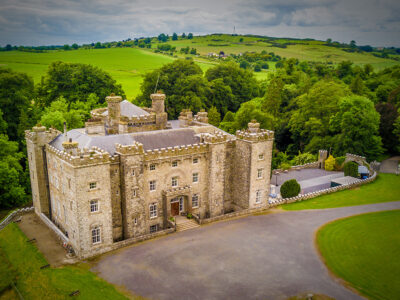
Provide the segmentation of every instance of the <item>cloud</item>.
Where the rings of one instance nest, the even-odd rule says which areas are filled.
[[[196,34],[204,34],[218,32],[232,33],[234,25],[238,33],[249,33],[265,35],[323,39],[332,38],[336,40],[348,42],[353,39],[359,44],[384,45],[400,46],[399,31],[400,17],[400,3],[395,0],[232,0],[205,0],[199,1],[177,0],[164,1],[160,0],[11,0],[3,0],[0,9],[0,44],[28,45],[87,43],[102,41],[118,40],[143,36],[153,36],[163,32],[171,34],[175,32],[192,32]]]

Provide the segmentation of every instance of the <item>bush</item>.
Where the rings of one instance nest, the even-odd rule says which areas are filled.
[[[192,219],[193,217],[194,216],[190,213],[187,214],[187,219]]]
[[[341,156],[336,158],[335,169],[337,171],[341,171],[343,169],[343,165],[346,158],[345,156]]]
[[[358,170],[358,164],[354,162],[350,161],[346,163],[345,164],[343,169],[344,171],[344,175],[347,176],[351,176],[357,178],[359,177]]]
[[[283,170],[287,170],[291,168],[291,167],[290,163],[284,162],[280,164],[279,167],[279,168]]]
[[[297,196],[300,192],[300,185],[297,181],[296,179],[292,179],[283,183],[283,184],[280,189],[281,196],[284,198],[289,198]]]
[[[335,166],[336,161],[334,157],[331,154],[325,161],[325,170],[328,171],[333,171]]]

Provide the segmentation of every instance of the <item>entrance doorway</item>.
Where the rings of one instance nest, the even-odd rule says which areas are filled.
[[[176,197],[172,199],[171,200],[171,215],[174,216],[178,215],[182,212],[184,211],[184,197],[182,196],[178,196],[180,197]]]

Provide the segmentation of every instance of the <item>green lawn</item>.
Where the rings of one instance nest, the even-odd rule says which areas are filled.
[[[282,205],[283,210],[323,209],[328,208],[359,205],[383,202],[400,201],[400,177],[393,174],[385,174],[381,173],[375,181],[373,182],[354,189],[341,191],[303,201]]]
[[[80,290],[80,295],[75,298],[82,299],[128,299],[123,294],[116,290],[114,286],[101,279],[91,272],[86,264],[81,264],[56,268],[52,268],[40,269],[40,267],[47,264],[46,260],[33,244],[27,242],[27,239],[16,224],[12,223],[0,232],[0,282],[5,284],[0,284],[0,288],[4,285],[7,285],[12,279],[16,278],[16,286],[25,299],[70,299],[69,294],[76,290]],[[7,289],[3,294],[0,290],[0,299],[11,299],[15,293]]]
[[[389,299],[387,300],[399,299],[400,293],[400,210],[365,214],[347,218],[332,222],[322,227],[317,234],[317,243],[321,253],[329,269],[359,291],[370,299]]]

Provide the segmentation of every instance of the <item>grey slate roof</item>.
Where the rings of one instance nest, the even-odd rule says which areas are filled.
[[[135,141],[142,143],[144,150],[158,149],[199,143],[200,139],[193,129],[185,128],[181,129],[175,129],[151,131],[126,134],[99,136],[88,135],[84,133],[84,129],[74,129],[67,132],[67,139],[72,138],[72,140],[78,142],[80,149],[96,146],[106,151],[112,155],[115,153],[115,144],[118,143],[122,145],[131,145]],[[61,134],[48,144],[60,150],[63,150],[62,143],[64,140],[63,134]]]
[[[124,116],[128,117],[144,115],[148,115],[150,114],[146,111],[137,106],[126,100],[122,100],[124,101],[120,102],[121,115]],[[108,110],[107,110],[101,114],[104,116],[107,116],[108,114]]]

